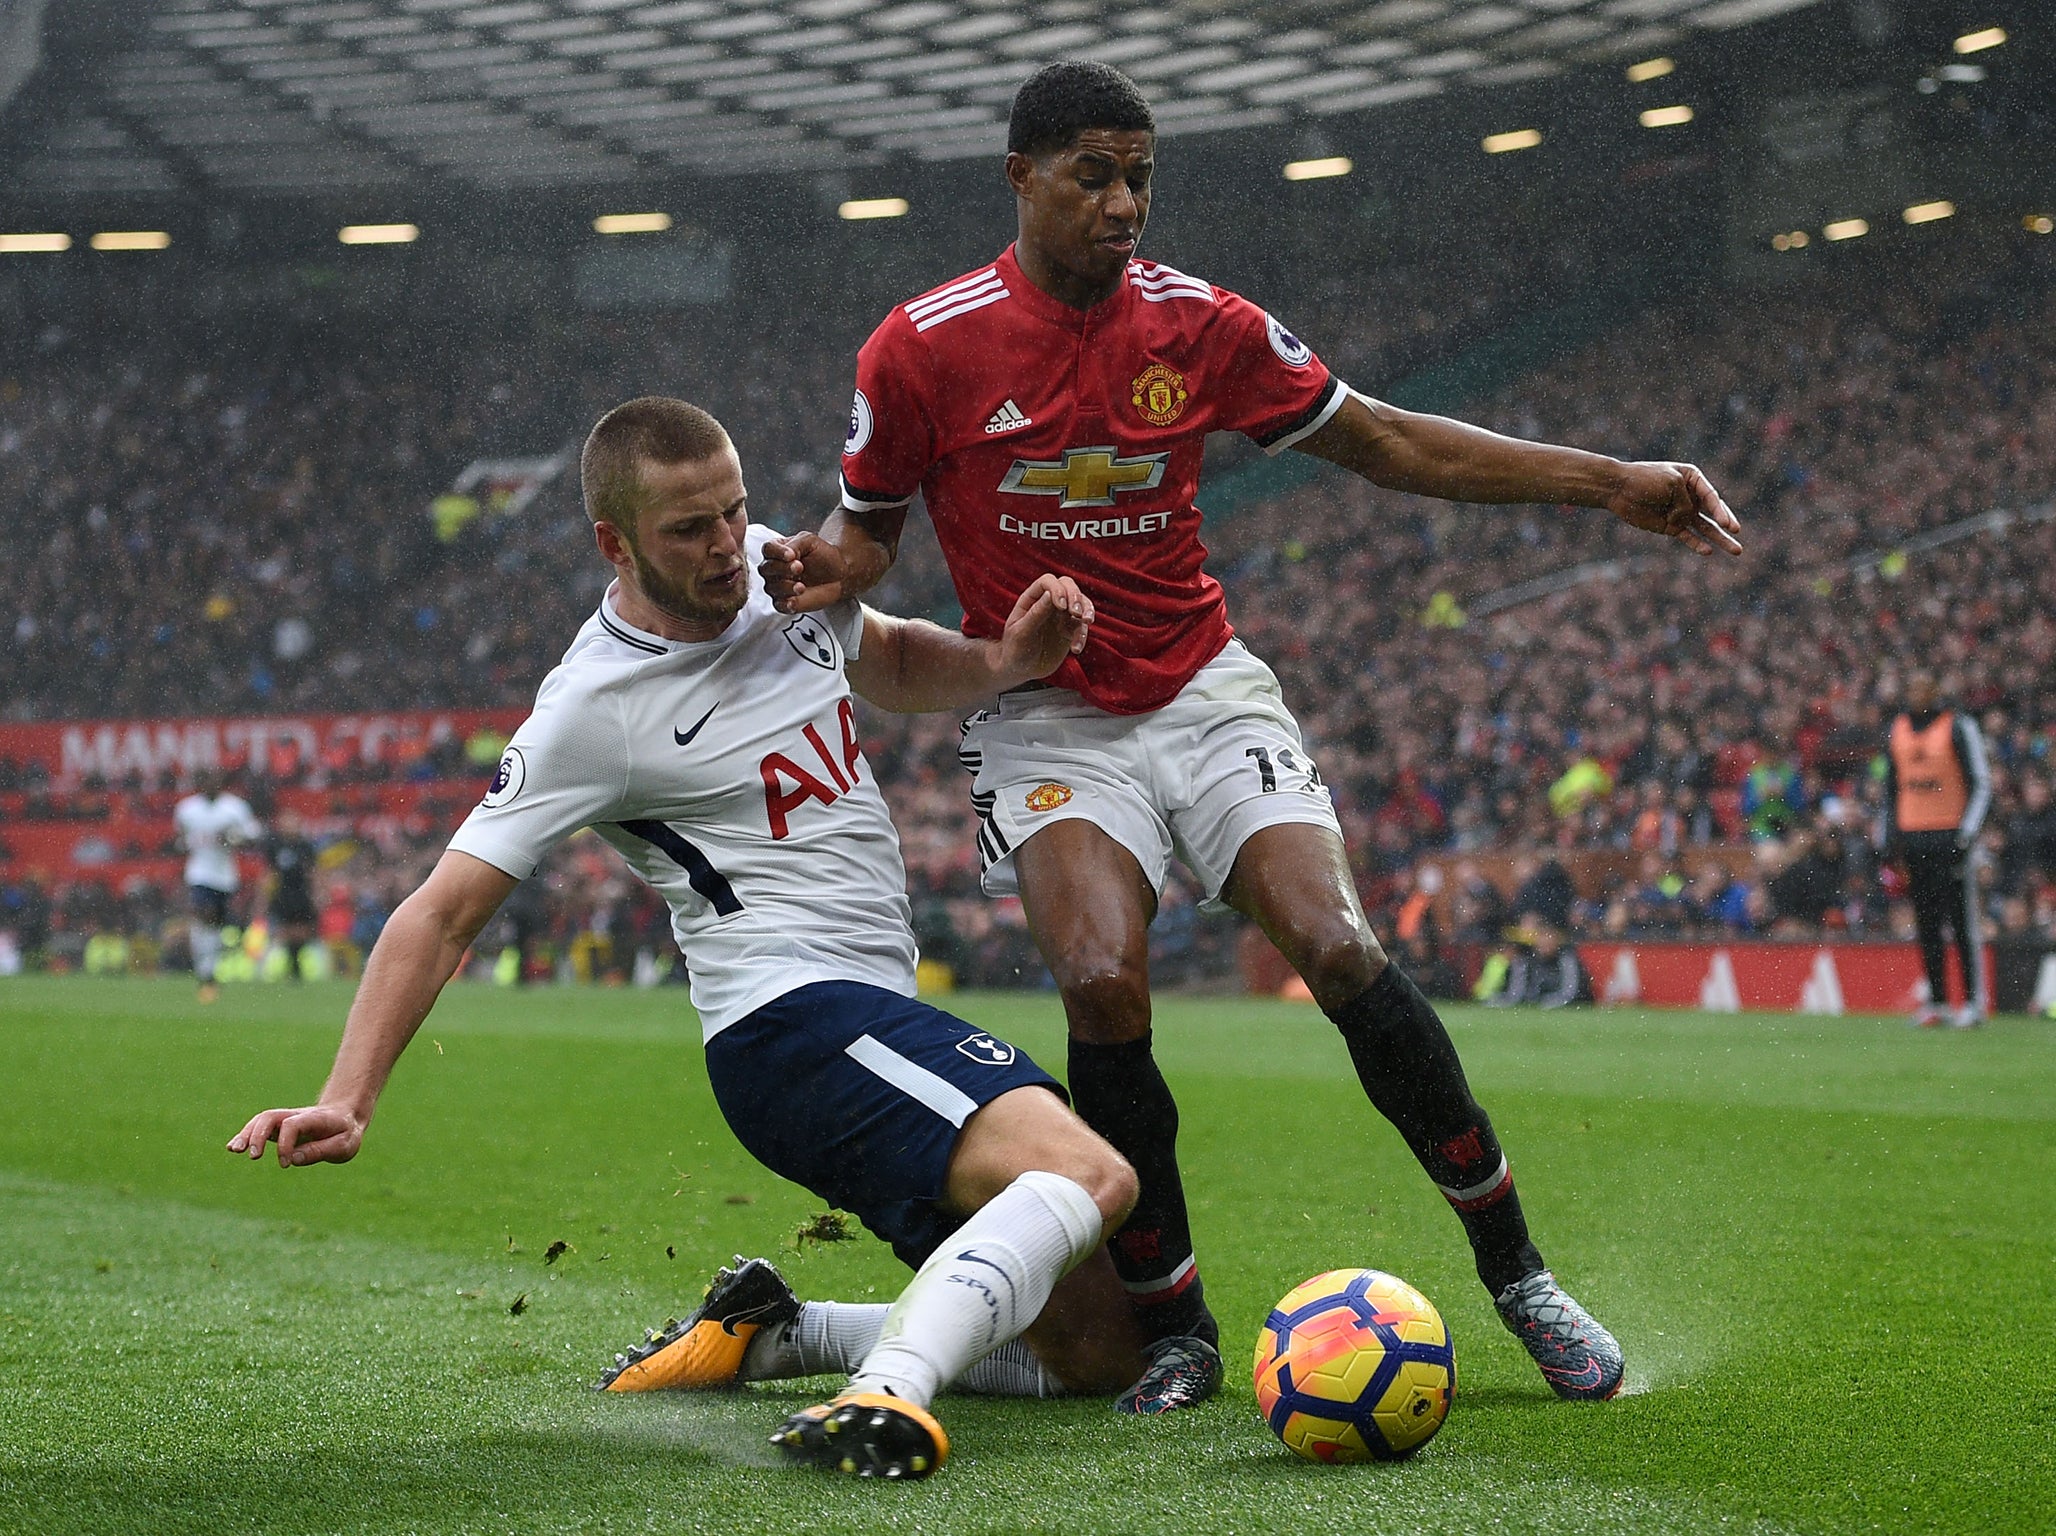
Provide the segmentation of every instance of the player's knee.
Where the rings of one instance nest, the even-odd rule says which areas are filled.
[[[1320,1007],[1331,1009],[1343,1006],[1375,982],[1388,960],[1370,928],[1350,915],[1336,913],[1302,934],[1293,956],[1299,971]]]
[[[1121,1224],[1132,1210],[1139,1195],[1139,1178],[1130,1164],[1118,1150],[1068,1111],[1061,1111],[1068,1123],[1063,1132],[1050,1137],[1041,1160],[1049,1171],[1061,1174],[1084,1190],[1098,1209],[1109,1232]]]
[[[1150,1025],[1150,1003],[1145,965],[1112,949],[1069,957],[1057,969],[1056,980],[1073,1036],[1095,1043],[1119,1043],[1143,1037]]]
[[[1051,1169],[1078,1186],[1090,1197],[1104,1224],[1103,1236],[1109,1236],[1123,1224],[1133,1209],[1139,1196],[1139,1181],[1131,1166],[1110,1147],[1106,1147],[1102,1157],[1060,1159],[1063,1167]]]
[[[1098,1154],[1084,1171],[1084,1177],[1077,1180],[1092,1198],[1101,1213],[1109,1233],[1119,1227],[1131,1213],[1139,1196],[1139,1180],[1132,1166],[1111,1146],[1101,1142]]]

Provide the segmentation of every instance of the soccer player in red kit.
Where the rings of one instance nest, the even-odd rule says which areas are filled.
[[[1697,469],[1515,441],[1455,422],[1398,410],[1353,392],[1283,325],[1240,296],[1135,255],[1151,202],[1154,118],[1133,82],[1106,65],[1061,62],[1038,71],[1015,97],[1005,170],[1018,207],[1018,241],[994,261],[893,310],[860,351],[839,508],[820,532],[767,547],[762,573],[783,607],[807,611],[869,588],[889,568],[912,496],[922,493],[974,637],[995,637],[1022,586],[1046,569],[1074,578],[1098,610],[1090,643],[1045,682],[1011,692],[966,727],[986,891],[1018,893],[1071,1025],[1069,1076],[1077,1110],[1137,1168],[1141,1198],[1112,1246],[1116,1265],[1155,1343],[1150,1370],[1116,1405],[1153,1413],[1203,1400],[1219,1386],[1218,1329],[1204,1302],[1175,1155],[1177,1107],[1151,1055],[1146,935],[1171,856],[1186,863],[1212,900],[1255,920],[1297,969],[1342,1035],[1364,1088],[1456,1210],[1500,1314],[1562,1397],[1610,1398],[1624,1379],[1620,1346],[1555,1281],[1529,1236],[1506,1158],[1433,1007],[1375,941],[1357,898],[1333,805],[1269,669],[1232,637],[1220,586],[1206,574],[1195,497],[1206,433],[1226,430],[1328,459],[1381,485],[1473,503],[1567,503],[1598,508],[1704,553],[1739,553],[1737,521]]]

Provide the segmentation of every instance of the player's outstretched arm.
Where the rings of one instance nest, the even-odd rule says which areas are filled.
[[[346,1162],[356,1155],[379,1096],[391,1070],[475,938],[518,882],[513,877],[474,857],[454,850],[445,853],[426,882],[394,912],[374,947],[348,1018],[335,1063],[316,1105],[268,1110],[253,1117],[227,1144],[228,1150],[257,1160],[275,1139],[282,1168],[321,1162]]]
[[[1513,439],[1448,418],[1407,411],[1353,394],[1326,425],[1296,446],[1385,487],[1457,501],[1484,503],[1559,503],[1605,509],[1632,526],[1679,540],[1701,555],[1741,553],[1739,521],[1697,467],[1680,463],[1626,462],[1572,448]]]
[[[895,618],[865,609],[862,648],[847,670],[852,688],[869,701],[893,712],[910,713],[959,709],[1056,670],[1066,658],[1084,648],[1094,616],[1093,605],[1070,578],[1044,574],[1020,595],[998,640],[974,639],[924,621]]]
[[[803,533],[786,540],[773,540],[766,543],[758,571],[775,606],[782,612],[795,613],[820,610],[846,598],[859,597],[881,581],[895,560],[907,513],[904,508],[888,512],[855,513],[839,508],[830,514],[819,533]]]

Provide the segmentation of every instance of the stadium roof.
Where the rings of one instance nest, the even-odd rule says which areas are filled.
[[[1035,65],[1061,56],[1117,62],[1148,88],[1167,135],[1314,119],[1457,91],[1484,91],[1545,79],[1582,63],[1643,57],[1698,33],[1729,30],[1816,4],[1819,0],[1369,0],[1177,0],[1142,7],[1091,0],[288,0],[166,0],[100,48],[61,53],[53,36],[46,68],[84,69],[90,77],[35,96],[45,121],[22,123],[23,95],[10,136],[26,148],[5,188],[28,196],[208,191],[294,193],[443,180],[492,190],[630,182],[680,175],[850,168],[902,156],[934,161],[995,153],[1013,90]]]

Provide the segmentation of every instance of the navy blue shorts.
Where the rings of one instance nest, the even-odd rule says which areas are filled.
[[[218,928],[228,925],[232,893],[207,886],[195,884],[188,887],[194,915],[201,924]]]
[[[719,1032],[705,1047],[710,1082],[725,1119],[746,1149],[765,1166],[855,1216],[915,1268],[961,1223],[937,1205],[961,1125],[980,1106],[1018,1087],[1041,1086],[1065,1096],[1060,1085],[1016,1047],[924,1002],[858,982],[821,982],[797,988]]]

